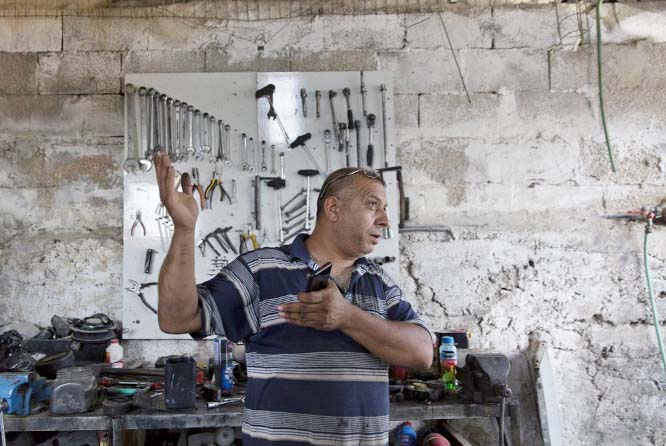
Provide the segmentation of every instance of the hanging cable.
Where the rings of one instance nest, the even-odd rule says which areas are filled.
[[[597,5],[596,12],[597,49],[598,75],[598,90],[600,105],[600,111],[605,138],[612,172],[616,172],[608,131],[605,114],[605,108],[603,96],[602,62],[602,53],[600,15],[600,10],[603,0],[599,0]]]
[[[652,222],[652,218],[650,218],[645,228],[644,241],[644,262],[648,293],[656,332],[658,345],[662,362],[662,367],[666,372],[666,354],[665,354],[662,340],[658,314],[653,294],[648,258],[648,236],[652,231],[653,226]]]

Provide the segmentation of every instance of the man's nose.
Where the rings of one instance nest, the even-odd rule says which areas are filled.
[[[387,227],[389,224],[388,209],[384,209],[379,211],[379,213],[378,217],[375,222],[376,225],[382,227]]]

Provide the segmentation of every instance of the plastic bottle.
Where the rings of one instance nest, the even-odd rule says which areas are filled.
[[[457,351],[454,342],[454,338],[449,336],[442,336],[439,352],[439,358],[442,374],[441,378],[448,390],[455,390],[457,387],[456,373],[457,359]]]
[[[112,339],[110,344],[106,349],[106,356],[105,354],[106,362],[109,363],[114,368],[123,368],[124,365],[123,360],[123,347],[119,343],[119,339]]]
[[[396,445],[401,446],[416,446],[417,434],[413,427],[411,422],[408,421],[399,426],[397,430],[397,440]]]

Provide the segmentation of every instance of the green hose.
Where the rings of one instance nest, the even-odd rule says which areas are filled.
[[[648,240],[648,234],[652,231],[652,227],[651,223],[646,226],[644,240],[644,261],[647,284],[648,293],[652,310],[652,314],[656,332],[659,349],[662,361],[662,366],[665,371],[666,369],[666,355],[664,351],[661,334],[658,315],[657,314],[657,310],[653,295],[648,258],[648,248],[647,244]]]
[[[603,96],[602,64],[602,46],[601,37],[600,14],[600,10],[603,0],[599,0],[596,10],[596,21],[597,43],[598,80],[598,84],[600,107],[600,111],[605,138],[612,172],[616,172],[607,126],[605,114],[605,108]]]

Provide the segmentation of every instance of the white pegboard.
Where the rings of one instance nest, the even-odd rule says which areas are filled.
[[[274,105],[292,141],[299,135],[308,132],[313,135],[308,144],[321,167],[325,169],[323,131],[332,127],[328,95],[329,88],[338,91],[335,100],[336,115],[339,122],[347,122],[346,103],[341,89],[350,87],[354,118],[362,121],[361,138],[364,158],[368,135],[365,118],[362,113],[359,72],[330,72],[324,73],[243,73],[147,74],[127,74],[125,83],[154,89],[174,99],[186,102],[231,126],[230,134],[232,166],[216,163],[221,170],[224,186],[231,195],[231,181],[237,182],[234,204],[218,202],[219,191],[215,192],[214,208],[200,211],[196,231],[197,242],[216,228],[234,226],[229,235],[238,250],[239,236],[235,230],[254,225],[254,175],[271,176],[271,145],[275,145],[276,172],[279,176],[279,152],[284,152],[286,188],[282,190],[283,203],[305,185],[305,179],[295,172],[300,169],[309,169],[313,166],[300,147],[289,151],[276,122],[267,120],[267,100],[254,98],[256,90],[270,83],[276,85]],[[154,170],[144,173],[124,174],[124,209],[123,320],[127,339],[168,339],[189,337],[169,335],[159,331],[156,315],[143,305],[136,293],[126,290],[131,279],[141,283],[156,282],[168,247],[165,233],[157,222],[155,212],[160,200]],[[377,116],[374,133],[375,155],[374,167],[384,167],[380,83],[387,86],[388,165],[394,165],[392,80],[390,73],[364,72],[367,91],[367,110]],[[261,184],[261,216],[263,231],[256,231],[258,240],[275,247],[278,243],[275,191]],[[394,174],[388,173],[386,179],[393,238],[381,241],[371,256],[399,256],[397,187]],[[203,189],[209,184],[215,165],[207,158],[201,161],[191,160],[174,164],[180,172],[190,172],[193,167],[198,168]],[[208,247],[205,258],[199,249],[195,250],[195,271],[197,283],[207,280],[218,270],[212,266],[213,253]],[[241,170],[241,133],[254,138],[256,171],[252,172]],[[331,149],[331,170],[345,166],[345,154]],[[140,226],[131,237],[130,232],[137,210],[141,211],[147,234],[144,238]],[[155,250],[151,275],[143,273],[146,249]],[[153,286],[143,290],[145,298],[152,306],[157,307],[157,288]],[[303,118],[300,94],[301,87],[307,90],[308,118]],[[267,171],[261,172],[261,140],[267,143]],[[383,265],[395,279],[399,281],[399,261]],[[321,90],[320,118],[315,118],[315,90]],[[352,165],[356,165],[355,135],[351,135]],[[222,257],[229,261],[236,257],[233,253],[226,254],[213,242]],[[320,188],[322,180],[313,176],[313,187]],[[311,195],[313,216],[316,192]]]

